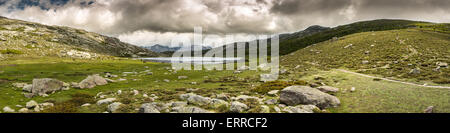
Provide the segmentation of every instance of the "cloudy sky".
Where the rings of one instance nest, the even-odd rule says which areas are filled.
[[[393,19],[406,19],[446,23],[450,22],[450,0],[0,0],[0,15],[7,17],[53,25],[60,25],[74,27],[111,36],[117,37],[123,41],[138,45],[168,44],[173,37],[178,36],[191,37],[195,26],[202,26],[204,34],[221,36],[228,35],[245,36],[251,34],[271,34],[291,32],[302,30],[312,25],[319,25],[332,27],[357,21],[386,18]]]

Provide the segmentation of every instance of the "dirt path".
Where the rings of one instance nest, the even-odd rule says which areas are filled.
[[[439,88],[450,89],[450,87],[444,86],[434,86],[422,85],[414,83],[407,82],[394,80],[390,79],[384,78],[373,76],[363,74],[350,71],[341,69],[336,69],[339,71],[346,73],[357,75],[364,77],[371,78],[375,78],[384,80],[388,81],[393,82],[404,84],[416,86],[422,87],[433,88]]]

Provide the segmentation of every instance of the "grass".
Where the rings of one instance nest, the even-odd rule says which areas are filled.
[[[326,41],[300,50],[281,58],[281,65],[298,72],[305,72],[312,68],[318,68],[322,70],[334,69],[344,67],[361,73],[381,75],[385,77],[407,80],[413,82],[431,83],[436,80],[436,83],[445,83],[446,79],[450,79],[450,69],[444,67],[438,71],[433,70],[437,67],[436,62],[450,62],[449,58],[450,54],[450,35],[441,33],[418,30],[419,29],[406,29],[402,30],[397,30],[359,33],[343,37],[336,41]],[[420,74],[408,74],[413,68],[420,68]],[[368,61],[368,63],[361,63],[364,61]],[[296,69],[291,69],[298,66],[300,66]]]
[[[332,70],[330,71],[322,71],[310,76],[306,76],[301,79],[313,82],[315,77],[319,76],[328,79],[335,79],[337,82],[327,82],[327,84],[341,89],[341,91],[335,94],[341,100],[341,106],[333,109],[329,109],[330,112],[339,113],[422,113],[429,106],[434,106],[435,113],[446,113],[450,112],[450,89],[445,89],[427,88],[408,85],[386,81],[374,81],[373,79],[345,73],[340,71]],[[352,87],[356,88],[356,92],[349,92]]]
[[[13,60],[2,61],[0,67],[2,73],[0,73],[0,90],[0,107],[8,106],[13,107],[16,105],[23,105],[30,100],[34,100],[40,103],[47,101],[71,105],[79,105],[85,102],[90,104],[92,99],[87,99],[87,96],[95,95],[100,92],[107,93],[114,93],[120,90],[124,91],[139,90],[141,94],[155,94],[160,98],[157,100],[168,101],[177,101],[179,94],[187,93],[187,89],[192,88],[198,88],[197,94],[207,96],[222,93],[234,93],[248,91],[251,89],[251,85],[259,83],[258,71],[249,71],[239,74],[233,74],[233,71],[179,71],[176,73],[172,73],[165,69],[171,64],[151,63],[144,63],[134,60],[76,60],[61,58],[53,58],[45,57],[43,58],[17,58]],[[18,82],[31,83],[33,78],[54,78],[68,83],[73,82],[79,82],[89,75],[96,74],[103,74],[107,72],[117,75],[128,80],[127,81],[109,84],[104,86],[98,86],[92,89],[71,89],[67,91],[61,91],[46,97],[37,97],[30,99],[24,97],[20,88],[15,88],[11,85]],[[138,101],[132,101],[126,96],[119,96],[120,101],[133,104],[140,104],[147,101],[142,96],[138,97],[132,97],[138,99]],[[105,107],[95,107],[81,108],[79,112],[101,112]],[[239,84],[232,82],[204,82],[207,80],[215,80],[219,81],[230,77],[243,81]],[[132,74],[122,77],[122,72],[139,72],[136,75]],[[179,80],[177,76],[188,76],[188,79]],[[153,71],[153,75],[146,75],[145,70]],[[55,110],[61,109],[63,105],[58,105]],[[163,79],[169,79],[170,83],[163,82]],[[197,81],[197,85],[190,84]]]

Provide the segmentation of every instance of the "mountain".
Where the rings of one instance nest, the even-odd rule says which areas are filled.
[[[117,56],[122,57],[151,56],[159,56],[159,54],[137,46],[122,42],[118,39],[79,29],[59,26],[51,26],[30,22],[5,18],[6,17],[0,17],[0,49],[3,56],[16,57],[14,56],[25,57],[39,57],[46,56],[65,57],[69,56],[88,57]]]
[[[191,49],[201,48],[200,47],[200,46],[193,45],[189,47],[190,46],[182,47],[173,47],[165,46],[157,44],[156,45],[150,46],[144,46],[142,47],[152,51],[160,53],[167,52],[174,52],[179,50],[186,51],[191,51]],[[202,45],[202,49],[205,50],[211,49],[211,47],[203,46]]]

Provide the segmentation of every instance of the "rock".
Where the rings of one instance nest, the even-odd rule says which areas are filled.
[[[178,113],[213,113],[209,111],[198,107],[177,107],[172,110],[176,111]]]
[[[277,96],[277,95],[279,92],[279,90],[271,90],[273,91],[269,91],[268,94],[270,96]]]
[[[408,73],[411,74],[420,74],[421,73],[419,68],[415,68],[413,69]]]
[[[195,82],[191,82],[192,85],[197,85],[199,83]]]
[[[337,88],[329,86],[321,86],[317,88],[319,90],[325,93],[335,93],[339,91],[339,88]]]
[[[178,102],[173,102],[171,103],[171,107],[178,107],[187,106],[188,103],[183,101],[176,101]]]
[[[26,103],[26,108],[31,109],[35,109],[33,108],[38,107],[39,109],[39,105],[36,101],[32,100]]]
[[[115,112],[119,109],[122,104],[123,103],[117,102],[115,102],[109,105],[108,106],[107,110],[109,110],[107,111],[112,113]]]
[[[33,88],[33,86],[31,85],[25,85],[22,90],[25,92],[31,93]]]
[[[89,76],[85,79],[79,83],[80,88],[82,89],[86,89],[86,88],[88,89],[93,88],[98,85],[106,85],[108,82],[102,77],[98,75],[92,75],[90,76]]]
[[[165,79],[162,81],[169,83],[170,81],[171,80]]]
[[[33,94],[37,94],[37,95],[41,96],[48,93],[52,93],[56,91],[62,90],[63,86],[64,83],[60,81],[55,79],[45,78],[43,79],[33,79],[32,92]]]
[[[139,93],[139,91],[137,90],[133,90],[133,94],[136,95],[140,94]]]
[[[150,103],[145,103],[147,104],[142,104],[140,108],[139,109],[139,113],[160,113],[160,112],[154,105]]]
[[[151,103],[157,110],[162,111],[169,112],[169,110],[168,110],[171,105],[170,103],[164,104],[165,103],[152,102],[154,103]]]
[[[346,46],[343,48],[346,49],[353,46],[353,44],[350,44]]]
[[[434,106],[431,106],[427,107],[424,111],[424,113],[433,113],[433,110]]]
[[[181,79],[179,80],[183,79],[187,79],[189,77],[187,76],[178,76],[178,79]]]
[[[212,108],[217,108],[224,105],[228,107],[229,103],[228,105],[228,102],[225,101],[220,99],[212,99],[210,105]]]
[[[233,74],[238,74],[242,73],[242,71],[234,71]]]
[[[240,102],[235,101],[233,102],[232,102],[230,107],[230,111],[236,113],[240,113],[245,111],[249,108],[248,107],[247,105]]]
[[[105,80],[109,83],[114,83],[118,81],[110,79],[109,78],[105,78]]]
[[[29,84],[25,83],[13,83],[12,85],[17,88],[23,88]]]
[[[251,99],[258,101],[259,101],[261,100],[257,97],[250,96],[244,95],[239,95],[238,97],[234,98],[234,100],[243,101],[247,101]]]
[[[121,89],[120,91],[119,89],[117,92],[118,95],[121,95],[122,93]]]
[[[260,106],[261,109],[259,113],[270,113],[270,108],[267,106],[265,105]]]
[[[230,100],[229,95],[228,95],[224,93],[220,93],[222,94],[217,94],[216,97],[217,99],[226,100],[224,101],[229,101]]]
[[[210,99],[212,98],[209,98],[197,95],[193,93],[187,93],[189,94],[184,94],[180,95],[180,99],[188,101],[189,104],[193,104],[203,106],[201,105],[206,105],[210,104],[212,100]]]
[[[323,109],[331,107],[337,107],[341,104],[340,103],[339,99],[333,96],[315,89],[308,86],[291,86],[282,90],[280,96],[280,100],[282,103],[286,103],[287,105],[294,106],[299,104],[312,105],[318,106],[319,108]]]
[[[277,113],[281,113],[281,109],[280,108],[275,106],[274,109]]]
[[[82,107],[86,107],[92,105],[90,103],[86,103],[82,105],[80,106]]]
[[[72,89],[73,88],[80,88],[80,87],[79,83],[73,82],[71,84]]]
[[[369,64],[369,61],[365,60],[361,62],[363,63],[361,64]]]
[[[8,113],[13,113],[16,111],[8,106],[7,106],[3,108],[3,112]]]
[[[144,99],[145,98],[146,98],[150,97],[146,94],[143,94]]]
[[[356,90],[355,86],[354,88],[353,86],[350,90],[350,92],[355,92]]]
[[[149,72],[145,75],[153,75],[153,72]]]
[[[294,107],[290,106],[289,106],[282,110],[289,113],[314,113],[314,109],[320,110],[319,108],[313,105],[299,105]]]
[[[268,99],[270,100],[266,100],[264,103],[268,105],[273,105],[277,103],[278,101],[275,99]]]
[[[442,62],[438,62],[435,64],[441,68],[445,68],[448,67],[448,63]]]
[[[20,113],[29,113],[29,110],[27,108],[23,108],[17,111]]]
[[[97,105],[108,104],[109,104],[115,101],[117,99],[115,98],[108,98],[101,100],[97,101]]]
[[[30,98],[34,97],[34,94],[32,93],[23,93],[26,98]]]

